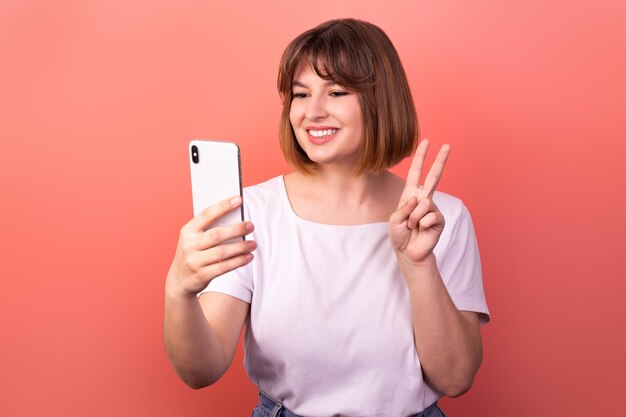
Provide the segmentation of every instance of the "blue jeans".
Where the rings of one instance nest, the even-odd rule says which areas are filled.
[[[259,402],[253,411],[252,416],[250,417],[300,417],[283,407],[281,403],[276,402],[262,392],[259,392]],[[431,405],[421,412],[410,417],[446,417],[436,402]]]

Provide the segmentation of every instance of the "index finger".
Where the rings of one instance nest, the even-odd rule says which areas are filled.
[[[241,205],[242,201],[242,196],[233,196],[216,204],[209,206],[192,219],[188,224],[191,229],[198,232],[206,230],[210,225],[210,224],[230,211]]]
[[[418,187],[425,158],[428,149],[429,143],[428,139],[423,139],[419,144],[417,148],[413,159],[410,166],[407,176],[406,184],[407,186],[411,185],[417,188]]]
[[[424,192],[430,197],[432,197],[437,186],[442,176],[444,168],[448,158],[450,151],[450,145],[444,144],[439,151],[434,162],[425,179],[424,186]]]

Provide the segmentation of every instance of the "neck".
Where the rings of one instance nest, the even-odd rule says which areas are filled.
[[[317,170],[312,174],[308,175],[298,172],[291,173],[285,176],[285,184],[289,200],[295,213],[302,218],[319,223],[334,224],[361,224],[381,222],[387,221],[390,215],[396,208],[404,183],[400,178],[387,171],[377,174],[350,175],[334,170]]]
[[[378,174],[368,173],[357,175],[353,172],[345,172],[335,169],[329,169],[318,169],[310,175],[305,175],[303,180],[311,186],[311,191],[315,193],[322,193],[325,200],[332,201],[340,201],[348,206],[364,204],[371,200],[380,197],[381,192],[395,176],[386,170]]]

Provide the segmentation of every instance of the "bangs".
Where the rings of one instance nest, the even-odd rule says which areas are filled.
[[[337,84],[358,92],[362,92],[371,88],[375,82],[374,79],[374,70],[371,64],[372,60],[365,57],[363,53],[357,54],[354,53],[354,48],[348,48],[347,44],[339,41],[335,38],[324,39],[326,36],[320,36],[315,43],[310,46],[308,53],[308,59],[314,71],[320,78],[324,79],[331,80]]]
[[[372,53],[368,48],[357,50],[349,45],[360,44],[352,38],[361,36],[356,32],[346,32],[344,27],[342,31],[334,31],[332,27],[321,33],[304,33],[285,51],[279,72],[278,89],[283,98],[290,97],[293,80],[296,71],[301,62],[308,61],[315,73],[322,79],[330,80],[343,87],[356,92],[363,92],[371,89],[376,82]]]

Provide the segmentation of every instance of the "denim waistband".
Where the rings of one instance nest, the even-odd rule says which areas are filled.
[[[281,404],[283,403],[276,402],[260,390],[259,394],[260,398],[259,400],[262,407],[270,411],[269,417],[300,417],[287,409]]]
[[[293,413],[284,407],[281,402],[276,402],[260,390],[259,395],[260,405],[269,412],[269,417],[302,417]],[[436,401],[421,412],[410,417],[446,417],[439,408]],[[337,416],[341,416],[338,413]]]

